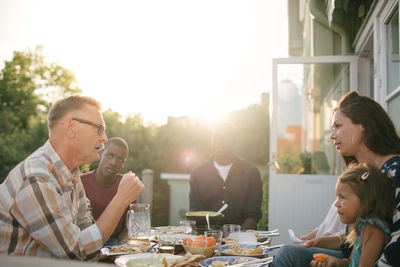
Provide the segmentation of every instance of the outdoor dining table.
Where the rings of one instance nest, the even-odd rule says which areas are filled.
[[[24,267],[29,266],[54,267],[52,266],[63,267],[98,267],[111,266],[116,264],[114,262],[117,257],[115,256],[106,256],[99,253],[96,257],[88,261],[80,261],[64,259],[59,259],[39,257],[25,256],[0,255],[0,266]],[[185,252],[182,246],[178,245],[176,248],[176,255],[185,255]],[[218,256],[217,252],[214,256]]]
[[[106,263],[110,263],[114,264],[115,259],[120,256],[107,256],[99,254],[94,260],[100,262]],[[186,252],[181,244],[176,244],[175,247],[175,255],[179,255],[183,256],[187,253]],[[268,246],[268,244],[271,240],[272,236],[274,236],[279,235],[279,231],[278,229],[276,233],[275,231],[277,230],[273,231],[272,231],[269,240],[266,245]],[[153,235],[152,239],[153,243],[152,243],[154,247],[157,247],[155,238],[158,234],[162,235],[166,233],[160,233]],[[273,256],[277,250],[272,250],[271,253],[262,256],[262,257]],[[218,256],[225,256],[218,252],[218,251],[214,251],[213,257]],[[176,233],[176,235],[180,235],[182,239],[182,233]],[[276,248],[281,246],[279,245],[277,246],[273,246],[270,248]],[[174,230],[175,226],[169,226]],[[263,239],[264,242],[267,239]],[[263,231],[259,231],[257,232],[261,232]],[[269,231],[265,231],[263,232],[267,232]],[[166,229],[168,226],[165,227]],[[172,235],[174,234],[169,234]],[[260,244],[262,243],[257,243]],[[241,255],[236,255],[239,256]]]

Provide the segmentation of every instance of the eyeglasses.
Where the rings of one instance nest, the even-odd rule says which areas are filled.
[[[86,124],[97,127],[98,135],[102,135],[105,131],[105,126],[101,125],[102,124],[97,124],[83,119],[75,118],[71,118],[71,119],[80,123]]]

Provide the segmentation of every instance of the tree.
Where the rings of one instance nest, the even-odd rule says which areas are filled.
[[[39,114],[47,113],[48,109],[54,99],[81,92],[77,85],[74,74],[70,71],[54,63],[47,63],[44,57],[41,53],[42,47],[38,46],[34,51],[28,50],[27,52],[15,51],[11,61],[6,61],[4,69],[0,72],[0,134],[10,134],[17,130],[27,130],[29,127],[29,119]]]
[[[142,170],[147,168],[154,169],[153,163],[154,139],[158,128],[152,124],[146,126],[140,114],[129,116],[124,120],[120,114],[109,109],[102,113],[107,127],[106,131],[108,138],[115,137],[117,136],[123,138],[128,144],[130,151],[126,162],[122,171],[126,171],[131,170],[140,176]],[[96,168],[99,162],[96,162],[91,165],[91,169]]]
[[[47,123],[47,114],[52,102],[56,99],[81,92],[78,86],[73,73],[55,63],[50,63],[46,62],[45,57],[41,54],[42,48],[38,47],[33,50],[28,50],[27,52],[15,51],[12,60],[5,62],[5,66],[0,73],[0,181],[1,183],[9,171],[17,164],[45,142],[48,136]]]

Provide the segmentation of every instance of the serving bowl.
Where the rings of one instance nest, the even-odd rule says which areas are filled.
[[[223,215],[222,213],[218,213],[214,211],[191,211],[185,213],[187,220],[192,220],[196,221],[196,225],[207,225],[206,216],[208,213],[209,215],[209,221],[210,225],[221,225]]]
[[[216,248],[216,246],[202,247],[197,247],[193,246],[190,244],[186,245],[183,245],[183,247],[186,252],[190,252],[193,255],[202,255],[206,257],[207,258],[212,257]]]

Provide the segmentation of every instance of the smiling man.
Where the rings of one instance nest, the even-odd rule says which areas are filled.
[[[14,168],[0,186],[0,254],[21,255],[78,259],[87,259],[96,253],[111,235],[128,205],[139,197],[145,187],[132,172],[124,174],[119,185],[117,193],[97,221],[93,220],[80,176],[79,166],[98,160],[107,138],[105,131],[105,125],[101,112],[101,105],[92,98],[80,96],[72,96],[55,102],[48,115],[49,135],[49,140]]]
[[[81,179],[87,196],[90,201],[92,209],[92,214],[95,220],[97,220],[111,201],[117,192],[119,184],[122,178],[122,174],[119,174],[125,163],[129,153],[129,147],[125,140],[119,137],[112,137],[105,143],[105,147],[101,154],[100,161],[97,169],[94,170],[81,175]],[[110,239],[104,244],[109,246],[116,245],[123,242],[127,237],[127,231],[125,225],[126,211],[122,216]]]

